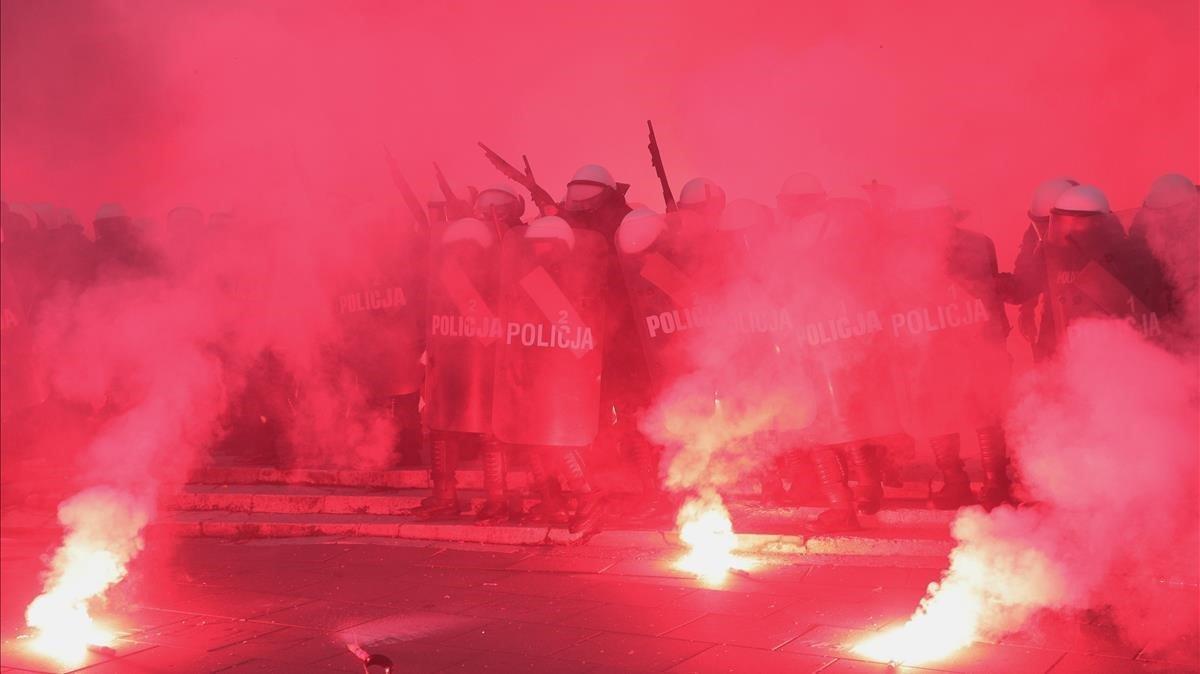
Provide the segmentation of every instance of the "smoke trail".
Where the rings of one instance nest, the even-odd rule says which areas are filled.
[[[962,511],[952,527],[958,542],[943,580],[932,585],[915,616],[903,627],[858,646],[858,652],[871,657],[914,664],[933,661],[979,638],[994,639],[1016,630],[1039,610],[1100,611],[1135,645],[1153,644],[1160,647],[1181,636],[1195,636],[1194,610],[1179,607],[1172,583],[1196,583],[1198,533],[1197,386],[1189,362],[1145,340],[1127,323],[1090,319],[1071,326],[1061,358],[1024,380],[1019,400],[1008,419],[1007,428],[1034,506],[1018,509],[1004,507],[987,514],[975,509]]]

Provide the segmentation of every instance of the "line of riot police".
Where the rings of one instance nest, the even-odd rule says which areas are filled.
[[[875,182],[853,197],[830,197],[813,175],[797,174],[785,181],[774,210],[744,199],[727,203],[724,191],[710,179],[687,182],[677,200],[679,210],[662,214],[626,205],[623,188],[603,168],[589,164],[577,172],[556,212],[521,226],[522,200],[506,186],[481,192],[476,215],[433,230],[430,290],[432,316],[427,373],[427,423],[433,432],[433,495],[422,508],[431,517],[459,511],[454,480],[455,456],[466,435],[483,444],[487,502],[478,517],[490,521],[517,515],[505,495],[504,465],[518,455],[527,456],[541,503],[531,516],[586,532],[600,526],[603,498],[588,466],[620,460],[633,467],[646,511],[662,504],[661,448],[638,427],[638,419],[678,380],[705,370],[714,391],[738,388],[728,380],[767,368],[806,410],[761,430],[763,493],[802,501],[819,492],[829,508],[807,527],[818,532],[858,527],[858,515],[880,509],[884,483],[896,481],[895,462],[912,456],[917,445],[928,446],[942,486],[929,494],[933,507],[951,509],[978,502],[988,509],[1014,502],[1012,465],[1002,427],[1010,376],[1005,303],[1018,305],[1023,331],[1040,359],[1049,356],[1073,320],[1098,315],[1127,320],[1151,339],[1190,331],[1184,297],[1195,297],[1195,256],[1168,274],[1163,257],[1173,244],[1195,240],[1196,187],[1178,175],[1158,180],[1128,233],[1098,189],[1061,178],[1037,188],[1029,214],[1031,224],[1013,273],[1001,273],[992,240],[960,226],[965,216],[946,191],[934,186],[899,196]],[[975,434],[984,484],[974,493],[962,454],[961,430]],[[572,515],[560,487],[565,481],[575,499]]]
[[[775,209],[744,199],[730,201],[714,181],[697,177],[679,191],[676,210],[664,213],[627,204],[624,186],[602,167],[587,164],[576,172],[562,199],[526,225],[524,200],[506,184],[485,189],[464,203],[438,191],[427,203],[415,255],[379,264],[338,288],[331,301],[360,359],[351,364],[397,426],[396,464],[419,464],[423,427],[428,430],[432,493],[416,512],[426,518],[461,515],[456,473],[464,452],[480,453],[486,500],[475,516],[484,523],[526,518],[586,533],[599,529],[608,509],[597,471],[634,475],[639,497],[630,515],[671,512],[663,490],[662,438],[651,439],[639,422],[681,378],[699,378],[716,401],[749,371],[770,382],[794,408],[755,432],[763,494],[803,502],[818,497],[828,508],[806,527],[817,532],[850,529],[881,507],[885,484],[897,482],[897,465],[928,446],[942,487],[929,495],[935,508],[1012,503],[1013,468],[1001,426],[1009,387],[1006,303],[1018,306],[1018,326],[1039,360],[1052,357],[1073,321],[1096,315],[1124,319],[1151,339],[1186,345],[1195,343],[1197,191],[1187,178],[1171,174],[1157,180],[1127,228],[1098,189],[1063,177],[1037,187],[1013,273],[1001,273],[992,240],[960,226],[965,215],[945,190],[933,187],[902,194],[876,182],[849,196],[830,196],[812,174],[794,174],[782,184]],[[55,267],[58,281],[87,285],[98,273],[154,273],[160,262],[138,238],[133,220],[109,207],[97,214],[95,244],[69,224],[37,226],[4,207],[4,366],[6,418],[25,393],[26,325],[51,276],[28,268],[33,259]],[[526,461],[540,503],[527,514],[508,486],[507,466]],[[984,487],[975,494],[962,457],[961,430],[975,433]],[[201,215],[186,208],[170,217],[193,220]],[[272,388],[278,379],[264,375],[261,388]]]

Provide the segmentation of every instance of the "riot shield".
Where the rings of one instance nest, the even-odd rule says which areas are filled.
[[[1163,334],[1158,308],[1164,303],[1166,288],[1160,267],[1146,247],[1136,245],[1126,237],[1116,216],[1112,214],[1086,214],[1055,211],[1052,216],[1044,254],[1047,271],[1047,299],[1059,333],[1058,343],[1063,343],[1066,330],[1072,322],[1084,317],[1108,317],[1125,321],[1151,340]]]
[[[625,286],[635,313],[634,321],[650,377],[656,390],[660,390],[670,382],[690,370],[690,357],[686,342],[691,331],[703,329],[702,310],[699,306],[697,292],[683,254],[661,237],[646,250],[635,253],[620,253],[619,260]]]
[[[353,373],[369,398],[381,400],[389,396],[420,391],[422,372],[419,360],[424,347],[425,337],[424,278],[420,267],[379,259],[373,267],[340,285],[334,300],[334,310],[341,326],[343,339],[340,357]]]
[[[809,444],[832,445],[892,435],[901,431],[901,425],[893,388],[886,376],[890,353],[890,344],[885,323],[887,312],[884,296],[861,286],[834,281],[822,289],[819,297],[809,298],[797,323],[797,342],[804,351],[803,370],[812,391],[813,423],[801,434]]]
[[[993,244],[984,236],[956,229],[945,246],[945,266],[907,279],[896,279],[895,299],[883,327],[893,342],[896,393],[906,429],[915,437],[935,436],[997,424],[1004,408],[1010,365],[1005,345],[1008,324],[996,282],[997,268]]]
[[[497,313],[499,244],[494,237],[483,236],[476,239],[441,241],[431,247],[431,271],[429,283],[429,308],[424,419],[427,426],[433,430],[472,433],[489,433],[491,428],[493,377],[496,345],[502,338],[500,319]]]
[[[499,313],[502,332],[497,344],[492,420],[495,437],[506,443],[559,446],[584,446],[594,440],[598,427],[605,314],[604,286],[608,243],[596,232],[573,229],[573,245],[562,240],[526,237],[529,226],[510,228],[501,244]]]

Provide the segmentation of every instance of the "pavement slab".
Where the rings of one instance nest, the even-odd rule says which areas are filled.
[[[794,599],[779,595],[762,593],[740,592],[712,589],[698,589],[672,602],[673,606],[709,613],[737,616],[748,618],[757,618],[775,613],[796,602]]]
[[[789,612],[782,612],[770,616],[750,619],[739,616],[716,614],[708,614],[668,632],[666,636],[683,639],[756,649],[775,650],[788,643],[812,628],[814,624]]]
[[[371,600],[373,604],[390,607],[395,610],[406,611],[436,611],[444,613],[460,613],[469,609],[493,602],[497,595],[491,591],[466,588],[458,588],[424,584],[419,584],[407,587],[402,586],[394,590],[390,590],[376,598]],[[384,583],[380,586],[387,587]]]
[[[1134,659],[1079,653],[1067,653],[1049,670],[1049,674],[1182,674],[1189,671],[1196,672],[1196,668],[1187,668],[1173,663],[1139,661]]]
[[[511,621],[499,620],[439,642],[447,646],[536,657],[556,654],[596,635],[595,631],[570,627]]]
[[[395,610],[389,607],[328,600],[315,600],[300,605],[263,615],[259,619],[262,623],[277,626],[305,627],[331,631],[342,630],[389,615],[394,614]]]
[[[755,672],[761,674],[802,674],[822,672],[833,662],[830,658],[801,654],[779,652],[733,646],[718,646],[707,650],[667,670],[674,674],[732,674],[738,672]]]
[[[648,636],[661,636],[704,617],[704,612],[669,605],[632,611],[628,607],[612,604],[599,604],[587,610],[567,617],[563,623],[588,629]]]
[[[572,597],[601,602],[607,602],[631,607],[652,608],[669,604],[676,605],[679,600],[696,590],[690,587],[680,587],[618,578],[597,577],[581,581],[572,591]]]
[[[1195,640],[1171,638],[1155,644],[1128,643],[1083,617],[1045,612],[997,643],[974,643],[940,662],[889,670],[886,664],[866,661],[848,650],[853,644],[907,618],[946,561],[935,556],[915,559],[799,555],[767,559],[748,576],[731,575],[713,584],[672,571],[673,554],[665,549],[514,546],[416,543],[399,540],[308,538],[233,542],[199,539],[155,543],[131,570],[131,577],[112,591],[98,618],[125,638],[117,658],[89,657],[86,672],[362,672],[346,643],[391,656],[401,672],[676,672],[965,673],[1199,672]],[[67,671],[54,663],[32,662],[19,636],[24,606],[40,586],[38,555],[0,555],[4,575],[2,671]],[[1178,591],[1180,610],[1196,597],[1193,587]],[[41,548],[18,543],[17,552]]]
[[[1014,672],[1047,672],[1066,654],[1063,650],[1040,649],[1011,645],[980,643],[975,643],[945,658],[920,664],[926,667],[970,674],[1010,674]]]
[[[556,653],[559,658],[607,667],[661,671],[711,648],[711,644],[691,641],[608,632],[604,632]]]
[[[587,628],[590,626],[570,620],[575,616],[606,605],[591,601],[568,598],[552,598],[552,597],[503,594],[496,595],[493,601],[464,610],[462,614],[486,618],[538,623],[559,624]]]

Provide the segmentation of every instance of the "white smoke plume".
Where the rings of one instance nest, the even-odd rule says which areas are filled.
[[[1033,616],[1044,609],[1078,617],[1088,610],[1118,628],[1122,638],[1152,657],[1197,636],[1195,605],[1180,602],[1182,585],[1195,587],[1200,539],[1197,384],[1191,362],[1146,341],[1124,322],[1092,319],[1070,326],[1066,348],[1057,360],[1023,380],[1019,398],[1007,421],[1008,436],[1033,503],[1020,508],[1002,507],[988,514],[979,509],[964,510],[954,522],[953,533],[958,542],[941,582],[934,584],[911,621],[904,627],[858,647],[864,655],[914,664],[933,661],[976,639],[998,639],[1021,628]]]

